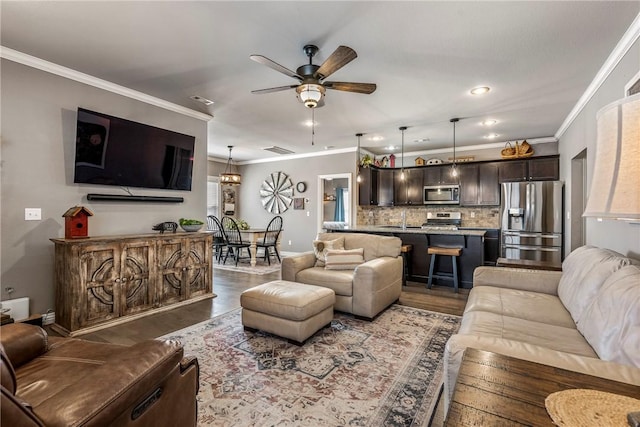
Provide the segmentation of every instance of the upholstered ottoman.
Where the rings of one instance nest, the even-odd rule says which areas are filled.
[[[333,317],[333,306],[335,302],[335,294],[332,289],[282,280],[276,280],[244,291],[240,298],[242,309],[242,323],[245,328],[262,330],[294,341],[301,344],[319,330],[330,323]]]

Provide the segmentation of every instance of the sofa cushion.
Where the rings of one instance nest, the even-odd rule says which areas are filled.
[[[325,259],[326,251],[330,249],[344,249],[344,237],[339,237],[334,239],[319,239],[313,241],[313,249],[316,256],[316,260],[315,267],[325,267]]]
[[[298,272],[296,276],[296,281],[307,284],[326,287],[334,290],[336,295],[351,296],[352,294],[354,270],[327,270],[323,267],[312,267]]]
[[[640,268],[636,266],[626,266],[616,272],[607,279],[589,307],[585,309],[581,321],[578,325],[578,329],[602,359],[640,368]]]
[[[576,323],[580,323],[584,311],[591,303],[606,279],[613,273],[626,265],[632,264],[631,260],[614,251],[595,247],[584,246],[577,249],[567,256],[562,265],[563,273],[558,286],[558,295]]]
[[[362,233],[340,233],[344,238],[344,249],[350,249],[363,248],[365,262],[376,258],[385,257],[399,257],[402,243],[400,238],[392,236],[385,236]],[[328,233],[318,233],[317,240],[329,240],[333,238],[334,234]]]
[[[597,355],[577,329],[559,326],[506,316],[500,314],[485,312],[472,311],[464,314],[458,334],[466,334],[501,338],[519,341],[541,346],[560,351],[591,357],[597,357]]]
[[[359,249],[332,250],[330,249],[325,251],[325,269],[332,270],[353,270],[360,264],[364,263],[364,256],[363,258],[364,248],[357,248]]]
[[[470,292],[464,313],[475,311],[484,311],[532,321],[571,328],[575,328],[575,324],[570,314],[557,296],[537,292],[488,286],[473,287]]]

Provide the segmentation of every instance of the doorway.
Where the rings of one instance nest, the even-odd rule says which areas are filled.
[[[587,150],[586,148],[571,160],[571,189],[570,212],[570,228],[571,232],[570,243],[570,252],[586,244],[586,220],[582,215],[585,209],[587,196],[586,192],[587,186]]]
[[[350,173],[344,173],[342,174],[318,175],[318,230],[333,228],[343,228],[352,225],[352,186]]]

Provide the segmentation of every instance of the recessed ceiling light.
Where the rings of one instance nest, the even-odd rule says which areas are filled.
[[[481,125],[486,126],[492,126],[498,123],[498,121],[493,119],[489,119],[480,123]]]
[[[214,104],[214,101],[212,101],[203,97],[197,96],[198,95],[194,95],[189,97],[194,100],[202,103],[208,106]]]
[[[372,141],[380,141],[384,139],[384,137],[380,136],[374,136],[367,138]]]
[[[312,127],[314,125],[318,126],[318,122],[315,122],[311,120],[307,120],[303,122],[303,125],[308,127]]]
[[[396,147],[392,145],[388,145],[390,146],[386,146],[385,149],[390,150],[394,150]]]
[[[422,138],[418,139],[415,139],[414,142],[417,143],[422,143],[430,141],[430,139],[428,138]]]
[[[487,139],[494,139],[498,137],[499,135],[500,134],[493,133],[488,135],[487,135],[482,138]]]
[[[470,93],[473,95],[479,95],[484,94],[490,91],[490,88],[486,86],[480,86],[472,89],[471,89]]]
[[[336,147],[332,145],[328,145],[323,147],[325,148],[323,149],[327,150],[335,148]]]

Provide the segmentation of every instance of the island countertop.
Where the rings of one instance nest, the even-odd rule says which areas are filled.
[[[448,230],[423,229],[418,226],[408,226],[404,228],[398,225],[383,225],[345,227],[338,230],[328,230],[326,231],[351,232],[391,233],[395,234],[399,233],[406,234],[451,235],[464,236],[475,236],[482,237],[486,235],[486,230],[482,229],[470,229]]]

